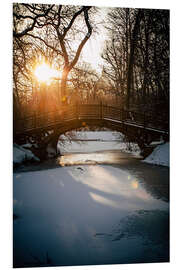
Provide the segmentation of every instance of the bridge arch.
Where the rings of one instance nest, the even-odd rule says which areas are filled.
[[[133,111],[126,111],[119,108],[100,104],[73,104],[62,108],[58,111],[45,113],[39,115],[35,114],[29,117],[23,119],[19,119],[16,124],[14,133],[15,139],[31,136],[35,136],[40,138],[39,142],[40,142],[43,148],[55,150],[59,136],[64,133],[71,130],[86,126],[95,126],[104,127],[121,132],[129,138],[129,140],[137,142],[141,149],[145,143],[147,143],[162,136],[168,139],[169,134],[168,129],[168,123],[157,116],[156,116],[155,120],[151,114],[138,113]],[[50,134],[42,139],[41,134],[50,132],[48,131],[52,131]]]
[[[67,125],[64,125],[62,129],[62,127],[53,129],[53,133],[49,136],[49,139],[47,143],[47,148],[49,148],[49,151],[52,151],[52,156],[54,153],[54,155],[58,154],[57,151],[57,146],[59,138],[61,135],[73,130],[75,130],[86,127],[91,128],[89,129],[96,127],[103,128],[107,128],[110,130],[119,132],[126,136],[126,137],[129,141],[137,143],[140,148],[143,149],[145,144],[149,144],[151,141],[161,139],[159,138],[163,135],[152,130],[151,131],[151,132],[146,130],[143,128],[139,128],[139,126],[132,125],[128,126],[126,124],[122,123],[114,123],[114,121],[110,120],[100,120],[84,119],[80,119],[78,120],[74,120],[70,121]]]

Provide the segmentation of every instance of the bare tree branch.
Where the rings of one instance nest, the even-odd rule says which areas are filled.
[[[26,28],[22,31],[18,33],[15,31],[13,31],[13,36],[17,38],[20,38],[27,34],[29,32],[33,30],[37,22],[38,18],[45,17],[47,14],[48,16],[48,14],[53,7],[55,5],[51,5],[45,12],[40,14],[36,14],[36,16],[34,17],[29,16],[25,16],[24,20],[25,19],[27,18],[27,17],[33,20],[32,24]],[[14,16],[18,17],[19,15],[18,16],[15,12],[14,15]]]
[[[39,36],[34,36],[36,35],[30,34],[28,32],[27,36],[29,36],[35,39],[37,39],[44,43],[46,46],[54,51],[58,54],[63,55],[61,51],[57,49],[53,46],[47,43],[44,39]]]
[[[70,69],[75,66],[78,60],[83,47],[90,37],[92,33],[92,28],[89,21],[88,10],[92,7],[84,7],[84,16],[87,28],[88,28],[88,32],[85,37],[80,44],[77,51],[75,56],[70,66]]]

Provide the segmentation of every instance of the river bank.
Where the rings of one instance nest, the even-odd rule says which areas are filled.
[[[117,151],[135,156],[141,158],[141,151],[137,144],[130,142],[126,142],[124,137],[122,133],[117,132],[105,131],[86,131],[82,132],[75,132],[74,137],[67,134],[66,136],[64,135],[61,136],[57,146],[58,151],[60,152],[62,157],[68,153],[97,153],[103,151]],[[48,163],[50,168],[57,168],[56,159],[40,161],[30,150],[31,148],[31,144],[27,144],[22,146],[14,145],[13,152],[13,159],[14,169],[16,172],[16,168],[20,166],[24,170],[26,170],[26,167],[32,170],[36,169],[41,170],[41,167],[48,170]],[[169,166],[169,143],[158,142],[154,142],[150,145],[149,149],[151,149],[150,153],[144,160],[144,162],[159,165]],[[114,163],[112,162],[104,162],[106,163]],[[30,168],[32,164],[32,169]],[[108,157],[105,158],[108,159]]]

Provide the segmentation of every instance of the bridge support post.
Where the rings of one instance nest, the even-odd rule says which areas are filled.
[[[60,149],[58,152],[57,147],[57,146],[59,138],[59,132],[55,132],[50,138],[48,144],[46,146],[46,150],[48,158],[51,158],[56,157],[59,153],[60,155]]]
[[[52,158],[57,156],[57,145],[56,147],[52,144],[54,143],[49,143],[46,148],[46,151],[48,158]]]

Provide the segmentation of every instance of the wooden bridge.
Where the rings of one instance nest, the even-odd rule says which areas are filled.
[[[100,104],[75,104],[71,105],[64,105],[61,110],[49,112],[38,114],[35,113],[27,117],[22,118],[16,120],[14,127],[14,137],[23,136],[27,136],[52,130],[58,130],[60,134],[73,129],[80,127],[92,125],[97,126],[102,126],[117,130],[125,133],[134,134],[136,137],[143,133],[150,134],[162,135],[169,136],[169,125],[168,121],[164,121],[161,116],[156,115],[155,118],[152,113],[140,113],[132,111],[128,111],[120,109],[121,108]]]

